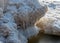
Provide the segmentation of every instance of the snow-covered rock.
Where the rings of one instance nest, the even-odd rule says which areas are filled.
[[[17,24],[21,26],[21,28],[25,28],[25,29],[31,26],[31,25],[35,25],[33,24],[43,16],[45,15],[45,12],[47,12],[47,6],[43,5],[42,5],[36,1],[39,1],[37,0],[33,0],[29,1],[31,0],[24,1],[24,0],[20,3],[24,5],[20,6],[18,9],[18,13],[14,15],[15,19]],[[25,3],[23,3],[23,2],[24,2]],[[37,3],[37,4],[36,5],[36,3]],[[18,18],[20,19],[17,19]]]
[[[0,15],[3,15],[0,17],[0,35],[2,37],[2,39],[0,39],[0,41],[1,43],[28,43],[28,38],[31,38],[31,36],[36,36],[39,33],[39,29],[34,25],[37,20],[39,20],[41,17],[44,16],[47,11],[47,6],[43,4],[41,4],[38,2],[38,0],[8,0],[8,2],[7,2],[7,0],[2,0],[3,3],[4,3],[4,6],[3,6],[4,8],[0,9]],[[4,2],[3,2],[4,1]],[[8,3],[8,4],[7,4]]]

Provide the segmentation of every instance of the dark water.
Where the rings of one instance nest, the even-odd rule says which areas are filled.
[[[60,43],[60,36],[48,35],[44,35],[44,37],[38,42],[41,43]]]
[[[39,35],[28,40],[30,41],[27,43],[60,43],[60,36],[51,35],[43,34],[39,34]]]

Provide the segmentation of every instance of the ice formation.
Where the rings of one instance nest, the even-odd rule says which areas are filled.
[[[42,4],[42,5],[38,2],[38,0],[9,0],[9,1],[8,0],[2,0],[3,3],[2,5],[3,5],[3,8],[0,9],[0,41],[1,43],[28,43],[28,38],[30,38],[31,36],[36,36],[39,33],[39,29],[34,25],[36,21],[39,20],[42,16],[44,16],[44,14],[46,13],[47,10],[47,6]],[[7,4],[7,3],[9,3]],[[1,1],[0,1],[1,2]],[[4,1],[4,2],[3,1]],[[7,2],[8,1],[8,2]]]

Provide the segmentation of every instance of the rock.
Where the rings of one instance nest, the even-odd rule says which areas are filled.
[[[39,29],[35,26],[30,26],[32,27],[28,27],[24,32],[24,36],[27,38],[30,38],[37,35],[39,33]]]
[[[18,13],[14,15],[14,18],[16,23],[18,27],[18,29],[23,29],[25,31],[24,34],[27,38],[29,38],[34,35],[35,36],[39,31],[38,27],[36,31],[36,29],[34,25],[36,21],[40,19],[40,18],[44,16],[48,9],[47,6],[43,5],[40,4],[40,2],[39,4],[37,0],[30,0],[32,1],[28,0],[26,1],[22,0],[24,1],[20,2],[20,3],[24,5],[21,5],[18,9]],[[26,35],[27,33],[28,35]],[[15,4],[16,4],[16,3],[15,2]],[[36,3],[37,3],[37,4],[36,5]],[[18,20],[18,18],[19,18],[19,19]],[[31,29],[31,30],[30,31],[30,29]],[[26,32],[26,33],[25,34],[25,32]],[[32,32],[32,33],[31,34],[31,32]],[[30,34],[31,35],[29,35],[29,34]]]
[[[21,0],[23,1],[19,3],[23,4],[18,8],[18,13],[14,15],[15,21],[17,24],[19,26],[24,29],[25,29],[31,26],[32,25],[34,25],[37,20],[38,20],[43,16],[44,16],[47,11],[47,6],[43,5],[40,5],[40,2],[39,4],[37,0],[30,0],[32,1],[28,0],[27,1]],[[36,3],[37,3],[37,4],[36,5]],[[18,18],[20,19],[17,19]]]
[[[0,0],[0,9],[1,7],[4,11],[6,9],[8,2],[8,0]]]
[[[4,16],[3,15],[3,12],[7,9],[8,1],[9,0],[0,0],[0,17]]]
[[[15,14],[16,12],[17,14],[17,10],[16,6],[7,6],[7,11],[8,11]]]
[[[0,43],[5,43],[6,42],[4,37],[2,36],[0,36]]]
[[[4,36],[1,38],[2,42],[1,40],[0,42],[3,43],[28,43],[28,38],[32,38],[30,37],[35,36],[39,33],[39,29],[34,25],[36,21],[40,19],[40,18],[44,16],[47,11],[47,6],[43,5],[42,3],[42,5],[37,1],[39,0],[2,0],[3,3],[2,4],[4,4],[2,9],[0,11],[1,14],[0,15],[4,16],[0,18],[0,36]],[[2,40],[2,39],[6,39],[4,40]],[[5,2],[3,2],[3,1],[4,1]]]
[[[0,18],[3,17],[3,10],[4,9],[0,8]]]
[[[46,15],[39,20],[36,24],[37,27],[40,28],[41,31],[42,29],[43,33],[47,34],[60,35],[60,15],[58,14],[52,14],[54,15],[50,14],[50,16],[48,15]]]

